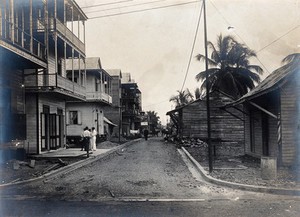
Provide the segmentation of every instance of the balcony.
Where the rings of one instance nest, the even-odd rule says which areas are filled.
[[[133,109],[129,109],[124,111],[123,110],[122,115],[125,117],[131,117],[138,116],[140,112],[137,110]]]
[[[106,103],[111,104],[112,102],[112,97],[109,95],[105,93],[101,92],[87,92],[86,95],[86,100],[89,101],[102,101]]]
[[[0,46],[2,46],[11,51],[27,59],[36,63],[45,68],[47,67],[46,60],[46,49],[45,45],[29,34],[22,29],[17,27],[17,26],[7,20],[3,19],[2,19],[0,23]]]
[[[48,92],[53,91],[51,92],[56,92],[67,95],[71,97],[77,98],[83,100],[87,99],[86,98],[86,88],[68,79],[57,74],[36,74],[32,75],[25,75],[25,83],[26,91],[31,91]]]
[[[83,54],[85,54],[85,45],[71,30],[70,31],[66,25],[65,25],[60,21],[58,19],[52,18],[50,21],[51,25],[50,26],[58,31],[59,35],[67,40]],[[55,25],[55,29],[54,27]]]

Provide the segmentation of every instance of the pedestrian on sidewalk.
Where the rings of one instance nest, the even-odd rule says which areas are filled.
[[[148,135],[149,133],[148,129],[145,129],[144,132],[144,136],[145,140],[148,140]]]
[[[80,150],[83,150],[83,147],[86,152],[87,150],[87,157],[89,157],[90,141],[91,134],[88,127],[85,127],[83,132],[82,135],[82,149]]]
[[[92,127],[91,134],[91,147],[92,151],[96,151],[96,142],[97,130],[96,132],[95,127]]]

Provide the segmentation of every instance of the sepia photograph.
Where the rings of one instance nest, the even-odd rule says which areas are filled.
[[[0,216],[7,217],[217,217],[300,217],[300,0],[0,0]]]

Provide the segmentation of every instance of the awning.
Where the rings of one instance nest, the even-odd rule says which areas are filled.
[[[113,123],[108,119],[105,117],[104,118],[104,122],[106,122],[108,124],[116,127],[117,125]]]

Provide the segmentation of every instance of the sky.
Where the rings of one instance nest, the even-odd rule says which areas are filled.
[[[130,72],[132,77],[137,82],[142,94],[142,107],[144,111],[156,111],[164,125],[169,119],[166,115],[167,111],[174,109],[174,105],[169,101],[170,97],[176,95],[178,90],[187,88],[192,92],[202,84],[195,80],[196,74],[204,70],[205,64],[196,60],[195,56],[200,53],[204,55],[204,31],[203,12],[201,15],[199,28],[196,36],[197,25],[203,1],[190,0],[76,0],[88,17],[86,24],[86,57],[100,57],[103,69],[120,69],[126,73]],[[276,69],[281,66],[281,60],[290,53],[300,52],[300,0],[206,0],[207,34],[208,41],[215,43],[218,35],[231,35],[257,53],[257,57],[250,60],[252,64],[260,65],[264,70],[263,79]],[[192,57],[189,70],[187,69],[190,56]],[[195,36],[196,37],[194,49],[192,49]],[[185,75],[187,79],[183,87]],[[228,30],[228,26],[235,27]]]

